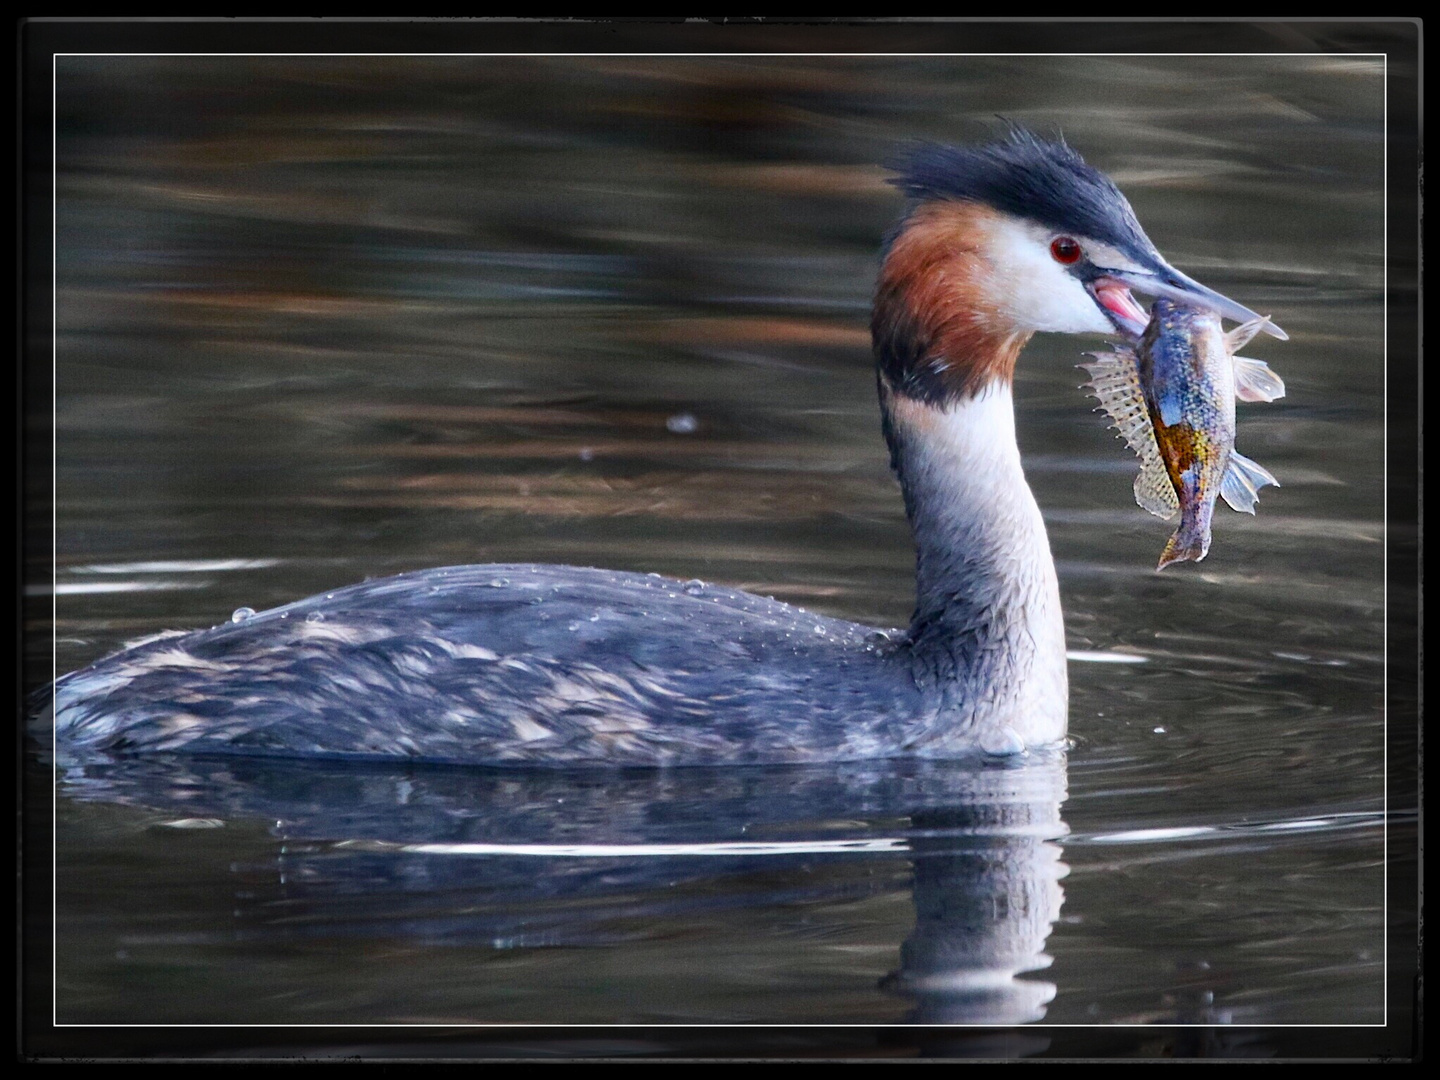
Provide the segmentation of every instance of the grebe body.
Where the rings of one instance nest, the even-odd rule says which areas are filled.
[[[886,632],[718,586],[638,574],[545,565],[485,565],[429,570],[357,585],[198,632],[160,635],[57,680],[52,697],[57,740],[69,753],[185,752],[511,764],[534,763],[645,765],[772,763],[1020,752],[1065,738],[1067,693],[1064,629],[1057,578],[1041,514],[1024,476],[1015,431],[1012,386],[1016,358],[1033,332],[1138,335],[1147,320],[1128,287],[1186,299],[1237,319],[1255,315],[1176,272],[1156,253],[1118,189],[1068,147],[1017,130],[1001,142],[974,148],[931,147],[915,152],[896,183],[912,201],[884,256],[872,321],[882,425],[916,545],[916,607],[908,629]]]
[[[954,715],[944,663],[924,662],[903,644],[905,635],[829,618],[744,592],[650,575],[551,565],[471,565],[422,571],[350,587],[198,633],[161,636],[61,681],[57,696],[69,747],[97,746],[116,753],[175,751],[322,757],[407,757],[442,762],[599,762],[628,765],[806,762],[897,756],[953,756],[976,747],[975,733]],[[1064,732],[1063,708],[1026,714],[1031,723],[987,746],[998,753],[1057,739]]]

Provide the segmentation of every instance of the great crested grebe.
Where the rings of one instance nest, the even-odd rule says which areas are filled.
[[[1056,573],[1040,512],[1024,476],[1015,434],[1011,382],[1018,353],[1034,332],[1139,335],[1148,318],[1128,289],[1183,300],[1240,321],[1257,315],[1172,269],[1153,247],[1117,186],[1068,147],[1018,129],[988,146],[917,149],[894,181],[911,201],[885,252],[871,319],[883,428],[916,546],[916,607],[908,631],[888,633],[734,590],[648,575],[548,565],[480,565],[428,570],[360,584],[198,632],[152,638],[57,680],[53,696],[57,741],[68,750],[417,759],[442,762],[649,765],[826,761],[897,756],[948,757],[981,751],[1001,755],[1060,741],[1066,733],[1066,649]]]

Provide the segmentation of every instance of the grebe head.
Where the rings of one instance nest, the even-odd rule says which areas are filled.
[[[939,389],[964,398],[996,376],[1008,377],[1021,344],[1034,332],[1118,334],[1133,338],[1141,334],[1149,317],[1129,290],[1181,300],[1241,322],[1256,318],[1255,313],[1174,269],[1155,249],[1119,188],[1062,141],[1048,142],[1015,127],[1004,140],[976,147],[925,146],[909,154],[894,182],[912,202],[889,246],[877,296],[875,319],[877,347],[900,335],[927,352],[911,359],[940,368],[930,372],[886,371],[893,387],[909,381],[922,399],[932,400]],[[1285,334],[1268,321],[1263,328],[1281,339]]]

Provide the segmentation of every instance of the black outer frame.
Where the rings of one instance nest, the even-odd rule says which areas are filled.
[[[1419,19],[1362,21],[1082,20],[998,21],[613,20],[609,21],[218,19],[185,21],[30,20],[18,25],[17,200],[17,410],[17,616],[23,648],[16,653],[17,715],[23,720],[27,695],[49,678],[50,606],[48,595],[25,597],[22,584],[49,582],[52,545],[52,54],[56,52],[823,52],[1385,53],[1387,57],[1388,296],[1387,439],[1388,769],[1388,1025],[1382,1028],[1130,1028],[941,1029],[920,1027],[394,1028],[52,1027],[51,773],[48,766],[25,760],[22,722],[15,728],[18,862],[17,1057],[23,1060],[164,1058],[168,1060],[344,1057],[392,1060],[592,1060],[933,1058],[1091,1060],[1245,1055],[1297,1060],[1417,1060],[1423,1057],[1423,942],[1419,930],[1422,787],[1419,474],[1420,446],[1419,168],[1423,30]],[[615,1058],[617,1036],[631,1049]]]

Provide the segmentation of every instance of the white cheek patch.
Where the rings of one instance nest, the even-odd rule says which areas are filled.
[[[1113,333],[1115,328],[1077,278],[1055,260],[1050,250],[1051,232],[1035,225],[1003,217],[993,223],[984,249],[992,271],[982,286],[991,305],[1019,331],[1074,333]]]

